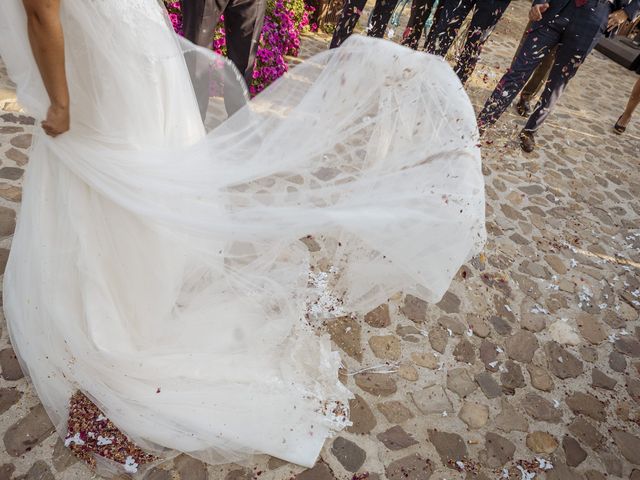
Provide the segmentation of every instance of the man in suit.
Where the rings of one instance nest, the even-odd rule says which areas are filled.
[[[252,76],[258,44],[263,24],[266,4],[266,0],[182,0],[183,28],[185,37],[196,44],[205,47],[211,46],[215,29],[223,14],[224,20],[228,58],[234,63],[249,85],[252,80]]]
[[[368,0],[346,0],[343,7],[340,17],[336,25],[330,46],[330,48],[338,48],[352,33]],[[392,15],[393,11],[399,0],[376,0],[371,16],[370,25],[367,34],[372,37],[383,38],[385,32]]]
[[[529,17],[534,22],[531,30],[527,35],[509,70],[502,78],[486,103],[478,118],[479,129],[481,133],[496,122],[500,116],[512,102],[534,70],[551,50],[556,47],[555,61],[552,67],[542,95],[535,109],[519,136],[522,149],[528,153],[535,149],[535,133],[550,113],[570,80],[603,34],[608,30],[612,30],[626,21],[635,17],[640,10],[640,0],[550,0],[534,0]]]
[[[425,48],[427,52],[444,57],[452,45],[463,22],[469,13],[473,10],[473,14],[464,46],[456,65],[455,70],[463,85],[468,80],[475,68],[483,46],[487,40],[510,3],[510,0],[451,0],[443,2],[441,11],[429,34]]]

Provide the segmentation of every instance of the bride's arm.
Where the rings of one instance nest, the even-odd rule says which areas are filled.
[[[43,128],[48,135],[56,136],[69,130],[70,117],[69,112],[69,95],[65,70],[64,41],[63,32],[59,16],[60,0],[23,0],[28,20],[28,33],[32,50],[51,103],[46,119],[42,124]]]

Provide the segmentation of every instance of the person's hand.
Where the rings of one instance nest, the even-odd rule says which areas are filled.
[[[529,13],[529,20],[532,21],[540,21],[542,18],[543,14],[549,7],[549,3],[542,3],[544,4],[539,4],[533,5]]]
[[[69,130],[70,126],[70,117],[69,108],[63,106],[51,105],[47,113],[47,117],[42,123],[42,127],[46,134],[52,137],[55,137]]]
[[[610,14],[608,18],[607,31],[610,31],[619,26],[628,20],[628,16],[624,9],[620,9]]]

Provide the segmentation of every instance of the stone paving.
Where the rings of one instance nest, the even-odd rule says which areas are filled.
[[[244,480],[253,479],[342,480],[353,479],[463,480],[532,479],[567,480],[640,479],[640,114],[624,136],[615,136],[611,129],[637,77],[596,53],[586,62],[540,133],[538,151],[525,156],[513,140],[523,121],[511,109],[483,143],[489,239],[485,253],[462,268],[442,302],[432,306],[415,297],[399,295],[362,318],[328,321],[327,328],[347,367],[342,379],[357,395],[351,406],[353,426],[326,443],[317,466],[307,471],[273,458],[259,457],[251,467],[207,466],[183,456],[146,474],[148,480]],[[63,447],[14,358],[3,321],[0,325],[0,480],[90,479],[95,476]],[[20,198],[20,187],[34,121],[20,114],[4,72],[0,73],[0,267],[4,268]],[[515,0],[487,46],[468,91],[477,109],[508,64],[524,27],[528,2]],[[313,35],[303,40],[303,57],[327,47],[327,36]]]

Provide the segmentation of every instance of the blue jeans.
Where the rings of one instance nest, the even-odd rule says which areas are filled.
[[[485,104],[478,118],[479,127],[482,131],[494,124],[519,93],[533,72],[550,50],[557,46],[556,56],[543,92],[537,106],[525,125],[524,130],[534,132],[542,125],[571,79],[604,32],[610,9],[609,3],[601,0],[589,0],[585,6],[577,7],[574,1],[569,2],[563,10],[549,18],[545,15],[541,21],[536,23],[525,39],[510,68],[499,82],[496,88]]]

